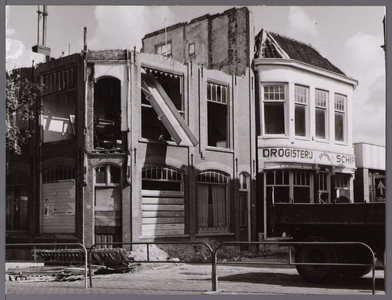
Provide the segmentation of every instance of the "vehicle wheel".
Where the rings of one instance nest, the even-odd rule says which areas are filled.
[[[303,244],[298,247],[295,254],[295,263],[321,263],[326,265],[296,265],[296,268],[301,277],[310,282],[317,283],[325,283],[338,276],[340,268],[338,265],[327,265],[330,263],[338,263],[340,254],[338,247],[336,245],[318,244]],[[325,239],[317,237],[312,237],[304,240],[304,242],[326,242]]]
[[[365,247],[358,245],[354,246],[346,246],[342,247],[342,253],[343,259],[345,263],[372,264],[372,256],[370,252]],[[342,266],[342,270],[341,272],[342,276],[347,277],[355,278],[364,276],[372,270],[372,266]]]

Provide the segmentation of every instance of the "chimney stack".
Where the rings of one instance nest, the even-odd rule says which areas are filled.
[[[47,61],[50,60],[50,54],[51,50],[49,47],[45,46],[47,31],[47,19],[46,19],[48,15],[46,5],[43,5],[42,10],[41,12],[40,7],[40,5],[38,5],[38,9],[37,14],[38,12],[37,33],[37,45],[36,45],[32,47],[32,51],[36,53],[40,53],[45,55]],[[40,36],[41,20],[42,18],[42,41],[40,41]]]

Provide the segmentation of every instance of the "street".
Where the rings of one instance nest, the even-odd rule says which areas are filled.
[[[6,282],[6,294],[124,294],[147,295],[183,295],[187,294],[222,295],[238,294],[289,295],[372,295],[372,282],[371,273],[361,278],[339,281],[321,285],[309,283],[302,279],[293,266],[262,266],[258,267],[254,265],[217,265],[218,281],[218,292],[212,292],[211,269],[211,264],[198,265],[194,264],[156,264],[151,266],[142,265],[141,270],[134,273],[103,275],[94,275],[92,282],[94,287],[86,289],[84,279],[72,282]],[[376,295],[384,295],[384,270],[376,270]]]

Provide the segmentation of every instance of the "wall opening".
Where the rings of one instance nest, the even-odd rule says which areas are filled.
[[[100,79],[95,83],[94,90],[94,146],[96,150],[111,151],[115,151],[117,152],[122,150],[121,114],[121,81],[112,77],[106,77],[101,79]]]

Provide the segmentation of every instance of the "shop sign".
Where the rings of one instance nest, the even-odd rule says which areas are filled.
[[[355,156],[353,155],[342,154],[329,152],[305,149],[287,148],[261,148],[261,156],[264,161],[275,162],[297,162],[302,163],[321,164],[337,166],[340,165],[345,166],[349,166],[353,167],[355,164]]]

